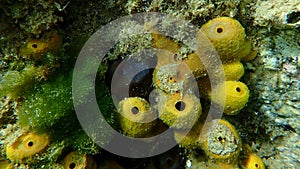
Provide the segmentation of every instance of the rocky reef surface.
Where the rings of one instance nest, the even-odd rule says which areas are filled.
[[[226,1],[218,0],[213,1],[197,0],[131,0],[107,1],[53,0],[49,1],[37,0],[16,1],[12,0],[2,0],[0,4],[0,122],[1,129],[0,136],[0,169],[23,168],[98,168],[123,168],[209,168],[202,151],[182,147],[173,149],[159,156],[148,159],[122,159],[102,150],[82,131],[76,119],[72,103],[70,72],[83,45],[91,35],[104,25],[120,17],[141,12],[162,12],[183,19],[188,20],[199,28],[210,20],[221,16],[232,17],[239,21],[244,28],[253,50],[257,52],[256,58],[244,63],[245,71],[243,76],[240,80],[248,86],[250,93],[249,101],[237,116],[222,116],[234,126],[243,143],[250,147],[243,147],[243,152],[248,151],[257,155],[263,162],[266,168],[297,168],[300,164],[300,75],[299,71],[300,61],[300,2],[296,0],[230,0]],[[147,35],[127,38],[125,35],[144,26],[131,22],[123,23],[124,28],[120,36],[122,40],[114,46],[113,50],[108,53],[106,65],[101,65],[98,72],[99,81],[106,81],[113,66],[118,60],[126,58],[129,52],[136,52],[145,48],[152,48],[155,37]],[[111,104],[106,84],[101,83],[96,85],[101,89],[98,95],[100,104],[105,105],[103,112],[108,112],[105,117],[112,126],[119,128],[115,115],[109,113],[117,111]],[[15,146],[23,142],[25,143],[23,156],[19,157],[13,156],[16,151]],[[32,153],[24,150],[36,146],[40,142],[48,142],[48,135],[51,139],[49,145],[36,148]],[[238,167],[252,168],[240,160]],[[90,84],[82,83],[87,89],[83,94],[87,95]],[[26,142],[26,138],[32,138],[37,144]],[[137,88],[139,92],[144,90]],[[88,101],[83,100],[83,104]]]

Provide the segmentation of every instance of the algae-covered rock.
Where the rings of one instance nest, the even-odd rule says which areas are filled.
[[[187,19],[199,28],[213,18],[231,17],[240,22],[247,36],[247,40],[242,38],[236,41],[226,37],[224,42],[214,43],[214,39],[210,38],[218,52],[224,56],[233,58],[224,65],[226,79],[234,81],[240,80],[246,84],[251,93],[247,104],[240,107],[244,110],[237,116],[227,116],[223,117],[235,125],[241,139],[250,145],[253,152],[243,155],[250,158],[241,158],[239,163],[219,162],[213,157],[208,159],[209,153],[201,150],[193,140],[197,140],[195,128],[202,129],[202,124],[193,128],[190,137],[185,138],[180,144],[186,148],[184,156],[188,157],[186,168],[229,168],[256,167],[256,160],[261,159],[268,168],[297,168],[299,164],[299,133],[300,129],[299,120],[299,45],[299,2],[295,0],[284,1],[242,0],[216,1],[188,0],[144,1],[140,0],[118,1],[85,1],[71,0],[47,1],[39,0],[19,1],[5,0],[0,2],[0,96],[10,102],[0,102],[2,130],[0,136],[1,143],[5,140],[0,146],[1,157],[0,168],[5,165],[9,167],[28,168],[51,168],[60,169],[64,167],[62,163],[64,157],[70,152],[74,150],[100,159],[102,151],[84,131],[80,126],[73,108],[71,83],[72,79],[70,71],[82,46],[89,36],[104,25],[122,16],[142,12],[163,12],[183,19]],[[170,92],[170,86],[174,85],[173,93],[187,88],[183,82],[175,83],[173,78],[177,72],[170,69],[157,71],[172,59],[172,63],[186,62],[192,73],[188,77],[196,76],[200,90],[201,97],[207,98],[209,93],[216,86],[209,86],[209,80],[203,67],[195,55],[185,46],[181,46],[181,39],[175,40],[169,37],[148,34],[126,37],[130,33],[145,27],[133,21],[122,23],[122,31],[119,36],[120,40],[108,53],[98,71],[96,86],[86,76],[82,76],[78,79],[82,87],[80,101],[76,106],[88,103],[91,89],[95,87],[98,104],[107,121],[114,129],[119,129],[116,113],[116,108],[113,103],[108,88],[103,81],[108,81],[104,76],[112,61],[116,59],[124,59],[130,54],[141,51],[145,48],[162,48],[178,54],[174,55],[165,52],[157,53],[159,62],[153,78],[154,86]],[[13,141],[7,136],[9,132],[13,135],[19,133],[14,128],[28,128],[42,132],[48,131],[53,139],[46,152],[39,154],[39,159],[30,164],[13,164],[1,159],[6,153],[4,146]],[[46,38],[52,30],[57,30],[60,38]],[[224,27],[214,27],[217,35],[231,28]],[[98,125],[97,119],[93,119],[90,125],[91,129]],[[175,135],[179,137],[185,132],[176,129]],[[210,148],[215,152],[220,151],[222,146]],[[231,148],[225,148],[220,154],[226,154]],[[182,35],[186,32],[176,32],[175,38]],[[228,134],[224,138],[232,140],[232,134]],[[187,76],[177,76],[179,82]],[[229,52],[222,49],[234,46]],[[206,138],[210,143],[217,141],[210,138]],[[168,56],[166,60],[160,60],[162,56]],[[210,134],[225,134],[215,132],[211,130]],[[244,59],[239,59],[244,55],[249,55]],[[196,103],[204,104],[204,99]],[[102,135],[97,132],[95,138]],[[252,60],[256,53],[258,58]],[[75,166],[68,164],[69,169]],[[244,160],[250,163],[240,163]],[[168,114],[166,122],[170,120]],[[230,128],[224,131],[229,133]],[[88,68],[84,71],[90,72]]]

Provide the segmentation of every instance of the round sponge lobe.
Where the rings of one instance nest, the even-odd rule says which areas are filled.
[[[181,93],[176,93],[172,95],[166,95],[160,96],[160,101],[158,104],[159,118],[166,124],[172,128],[181,129],[188,129],[192,128],[194,124],[199,118],[202,112],[202,108],[200,102],[200,101],[195,95],[191,94],[182,95]]]
[[[144,99],[139,97],[130,97],[123,100],[119,103],[119,105],[118,110],[120,114],[119,118],[120,124],[120,126],[125,135],[133,137],[140,137],[144,136],[150,132],[152,128],[156,125],[157,121],[157,114],[150,108],[150,104]]]
[[[199,56],[195,53],[190,53],[192,54],[187,55],[187,57],[182,59],[183,63],[187,65],[188,67],[192,72],[196,79],[197,78],[198,78],[206,76],[206,69]]]
[[[225,76],[226,80],[229,81],[236,81],[240,79],[244,74],[244,67],[242,63],[238,61],[230,63],[228,63],[223,65]]]
[[[74,151],[72,152],[71,152],[64,158],[63,163],[64,169],[97,169],[97,165],[93,157],[86,155],[81,154],[75,151]]]
[[[212,99],[212,94],[210,94],[212,101],[220,105],[222,105],[222,103],[225,103],[224,108],[224,113],[228,115],[234,115],[238,114],[241,109],[245,106],[248,101],[250,94],[248,87],[243,83],[238,81],[227,81],[224,83],[222,83],[211,90],[213,91],[214,96]],[[225,94],[225,100],[223,100],[224,97],[221,97]]]
[[[240,54],[246,55],[250,54],[251,50],[251,46],[246,43],[245,39],[246,35],[244,29],[240,23],[236,20],[232,18],[228,17],[220,17],[211,20],[202,26],[200,30],[201,31],[206,35],[213,45],[217,51],[220,57],[223,62],[229,62],[233,60],[239,59],[243,57],[245,57]],[[243,51],[250,51],[245,53]]]
[[[209,158],[215,160],[219,162],[231,164],[237,164],[238,157],[240,153],[242,146],[241,140],[238,133],[233,125],[228,122],[228,121],[221,119],[215,119],[208,123],[204,130],[203,135],[201,135],[203,142],[201,145],[202,148],[205,152]]]
[[[25,133],[17,138],[11,145],[7,145],[6,150],[6,152],[7,158],[11,160],[11,161],[23,163],[25,162],[28,163],[33,162],[34,160],[33,156],[39,153],[42,153],[45,148],[49,145],[50,141],[49,136],[46,134],[38,134],[33,132],[31,133]]]
[[[242,160],[242,162],[241,162],[243,166],[247,169],[265,169],[265,166],[262,160],[259,156],[252,152],[252,151],[249,145],[247,144],[245,144],[244,148],[247,153]]]
[[[195,125],[193,126],[191,130],[174,130],[174,137],[177,143],[181,146],[188,149],[195,149],[200,148],[199,143],[199,139],[200,133],[204,124],[203,125],[202,121],[197,121]]]

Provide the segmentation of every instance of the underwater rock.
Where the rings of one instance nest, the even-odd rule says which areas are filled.
[[[254,14],[254,25],[256,25],[268,27],[274,27],[278,29],[291,29],[296,28],[300,26],[300,20],[299,5],[300,5],[299,1],[295,0],[283,1],[277,0],[275,1],[259,1],[256,5],[256,11]]]

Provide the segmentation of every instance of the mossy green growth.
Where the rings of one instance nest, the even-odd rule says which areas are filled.
[[[98,104],[100,110],[108,124],[112,126],[114,129],[118,129],[120,128],[117,115],[118,117],[117,107],[115,106],[111,96],[108,88],[103,83],[98,81],[100,83],[96,83],[96,97]]]
[[[7,96],[14,98],[17,98],[25,95],[32,92],[33,88],[33,85],[35,81],[41,81],[44,77],[46,69],[46,68],[42,66],[38,67],[32,66],[34,65],[30,65],[21,71],[10,71],[6,72],[2,78],[0,80],[0,97]]]
[[[98,145],[86,134],[84,130],[80,129],[78,130],[74,130],[67,139],[66,137],[65,139],[67,144],[70,148],[79,152],[83,154],[94,155],[99,153],[101,149],[99,145]]]
[[[75,126],[69,123],[78,123],[76,115],[74,111],[72,95],[72,71],[71,73],[59,75],[53,79],[51,79],[46,83],[39,85],[35,85],[32,93],[24,98],[23,102],[20,103],[18,110],[19,122],[21,126],[30,126],[35,129],[39,130],[40,129],[44,130],[54,125],[58,125]],[[106,86],[102,82],[96,85],[96,90],[98,101],[99,106],[100,104],[100,109],[104,117],[105,117],[109,124],[114,125],[115,123],[114,116],[114,106],[108,90]],[[85,104],[88,100],[89,92],[92,92],[88,90],[81,93],[83,101],[77,104]],[[90,88],[94,85],[90,84],[88,85]]]
[[[40,154],[37,158],[39,160],[36,160],[29,164],[28,165],[29,168],[50,169],[59,169],[60,165],[56,164],[57,162],[61,160],[63,152],[66,151],[67,147],[66,146],[65,141],[57,140],[49,145],[49,146],[44,153]]]
[[[80,125],[72,129],[73,125],[70,125],[69,129],[70,133],[68,133],[68,137],[64,137],[63,139],[71,149],[75,150],[83,154],[94,155],[99,153],[101,149],[100,146],[95,143],[93,139],[97,139],[97,141],[104,141],[102,143],[109,142],[113,133],[109,133],[102,125],[103,119],[98,118],[88,119],[88,126],[83,130]],[[114,104],[108,89],[103,83],[100,79],[96,79],[95,92],[98,106],[104,118],[109,125],[118,131],[119,127],[117,117],[117,110]],[[93,138],[90,138],[85,131],[85,130],[89,131],[89,135],[92,135]],[[86,110],[86,113],[89,113],[89,110]],[[88,96],[86,100],[88,103]],[[83,102],[79,104],[84,104]],[[80,120],[85,120],[84,118]],[[81,98],[85,98],[84,96]]]
[[[33,86],[31,93],[24,97],[17,110],[19,121],[18,121],[22,128],[29,126],[33,129],[39,131],[48,131],[50,130],[53,140],[58,140],[65,142],[65,146],[81,152],[85,154],[98,154],[101,148],[96,144],[93,141],[84,131],[81,127],[77,118],[77,116],[74,110],[72,92],[72,77],[73,71],[68,73],[59,75],[42,84],[37,84]],[[97,80],[95,88],[97,101],[102,114],[107,123],[114,128],[118,128],[116,118],[116,109],[114,105],[108,89],[101,80]],[[78,103],[74,106],[80,106],[88,103],[91,90],[85,90],[80,93],[81,95],[82,102]],[[98,128],[101,123],[101,119],[93,119],[93,122],[89,123],[91,128],[95,127]],[[83,81],[81,82],[86,84],[83,87],[89,86],[90,88],[94,86],[89,82]],[[100,137],[101,132],[95,131],[96,138]],[[108,138],[104,140],[110,140]]]
[[[56,78],[46,83],[39,85],[35,85],[32,93],[24,98],[24,102],[21,102],[17,112],[19,117],[19,124],[24,127],[29,126],[37,130],[42,130],[49,129],[52,125],[56,123],[62,118],[69,118],[69,120],[76,118],[73,112],[73,106],[71,89],[72,75],[61,75]]]
[[[0,96],[2,97],[7,95],[14,98],[22,95],[25,91],[30,90],[30,88],[33,86],[28,85],[33,83],[33,78],[29,75],[26,73],[24,73],[16,71],[8,71],[1,80],[0,83]]]
[[[102,119],[95,118],[88,122],[89,125],[87,130],[94,133],[88,133],[94,137],[90,138],[83,129],[79,126],[74,127],[73,124],[68,127],[70,133],[67,133],[68,137],[64,137],[62,138],[66,143],[68,147],[79,152],[83,154],[93,155],[99,153],[101,149],[100,146],[95,143],[93,139],[99,139],[109,141],[111,132],[107,134],[108,130],[107,132],[101,125],[102,123]],[[117,119],[117,111],[110,94],[108,89],[103,83],[100,79],[97,79],[96,85],[95,87],[96,97],[98,104],[100,110],[103,116],[107,123],[117,130],[119,127]],[[87,109],[87,114],[89,111]],[[88,98],[85,99],[88,101]]]

